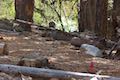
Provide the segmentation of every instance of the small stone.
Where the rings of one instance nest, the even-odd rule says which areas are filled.
[[[46,58],[39,58],[37,59],[36,60],[36,65],[35,66],[39,68],[48,68],[49,66],[49,60]]]
[[[31,67],[35,67],[36,59],[32,59],[24,58],[20,60],[18,64],[20,66],[24,66]]]
[[[81,39],[78,37],[73,37],[70,42],[71,44],[77,47],[79,47],[84,43],[86,43],[86,41],[82,39]]]

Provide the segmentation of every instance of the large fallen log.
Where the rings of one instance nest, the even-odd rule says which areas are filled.
[[[102,78],[102,80],[120,80],[120,78],[113,77],[109,76],[98,75],[94,74],[84,73],[73,72],[67,71],[56,70],[48,69],[38,68],[30,67],[16,66],[14,65],[0,64],[0,70],[1,72],[10,73],[16,73],[14,74],[19,73],[26,75],[33,76],[43,77],[47,77],[62,78],[67,79],[71,78],[75,78],[78,79],[84,77],[82,78],[87,77],[93,78],[92,77]]]

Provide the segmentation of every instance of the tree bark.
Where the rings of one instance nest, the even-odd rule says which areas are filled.
[[[87,29],[93,32],[96,32],[94,31],[96,19],[96,0],[88,0],[88,13],[87,11],[88,17],[88,25]]]
[[[96,0],[81,0],[80,3],[80,11],[78,15],[79,19],[78,18],[79,28],[80,33],[81,32],[85,30],[89,30],[93,32],[94,32],[95,22],[96,18],[95,20],[96,14],[95,15],[96,11]]]
[[[79,23],[79,30],[80,32],[86,30],[88,30],[94,32],[100,36],[105,37],[106,37],[107,29],[107,8],[108,0],[81,0],[80,5],[80,11],[78,15],[79,17],[78,21]]]
[[[26,21],[33,22],[33,18],[32,20],[33,16],[34,6],[34,0],[15,0],[15,10],[16,14],[15,15],[15,19],[25,20]],[[30,28],[31,25],[30,24],[20,23],[20,26],[26,31],[31,31],[31,26]]]
[[[96,21],[95,32],[99,35],[97,36],[106,37],[107,31],[107,12],[108,0],[97,0],[96,5]]]
[[[78,23],[79,21],[79,31],[82,32],[84,31],[87,25],[86,10],[87,10],[87,1],[81,0],[80,3],[80,10],[78,14],[79,18],[78,21],[79,19]]]
[[[113,4],[112,17],[112,22],[111,20],[112,24],[112,28],[110,29],[112,36],[111,34],[111,38],[114,40],[118,38],[116,37],[118,37],[116,33],[117,33],[117,28],[116,30],[117,27],[120,28],[120,7],[119,3],[120,5],[120,0],[114,0]]]

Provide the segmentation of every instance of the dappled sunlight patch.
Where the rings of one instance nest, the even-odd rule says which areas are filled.
[[[34,51],[36,49],[18,49],[21,51]]]
[[[59,54],[57,54],[55,55],[58,61],[69,61],[70,57]]]
[[[10,50],[9,53],[13,53],[17,51],[18,50]]]
[[[48,57],[49,62],[52,63],[57,61],[57,58],[53,57]]]
[[[3,64],[17,64],[20,59],[18,57],[12,56],[0,56],[0,63]]]
[[[59,56],[60,58],[64,60],[69,59],[69,57],[65,56],[61,56],[63,55]]]
[[[49,45],[51,45],[55,43],[52,41],[46,41],[45,43]]]
[[[0,59],[14,59],[14,60],[18,59],[19,61],[19,58],[11,56],[0,56]]]
[[[44,39],[39,37],[35,39],[42,41],[40,40],[42,40]]]
[[[4,40],[9,41],[15,40],[19,38],[15,37],[3,37]]]
[[[32,43],[39,44],[42,42],[35,41]]]
[[[86,59],[85,63],[89,63],[93,62],[97,64],[101,64],[108,65],[106,64],[113,65],[115,64],[110,60],[101,58],[95,57],[91,58]]]
[[[111,61],[106,59],[106,60],[102,58],[92,58],[93,61],[97,63],[105,64],[109,64],[110,63],[112,65]]]
[[[24,46],[22,45],[29,45],[27,43],[23,42],[17,42],[16,44]]]
[[[80,64],[80,62],[78,61],[70,61],[71,64]]]
[[[25,37],[22,39],[28,40],[31,38],[29,37]]]

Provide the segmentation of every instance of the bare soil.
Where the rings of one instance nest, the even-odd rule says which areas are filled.
[[[83,72],[87,72],[89,71],[89,67],[91,62],[94,62],[94,66],[95,72],[99,72],[97,71],[102,70],[102,75],[106,75],[115,76],[119,77],[120,75],[120,61],[115,60],[111,60],[102,58],[93,57],[85,54],[84,50],[77,48],[73,46],[68,42],[66,41],[62,41],[54,40],[48,37],[41,37],[41,35],[40,34],[36,34],[31,32],[24,32],[23,34],[19,34],[13,33],[12,34],[8,32],[0,32],[0,36],[4,38],[0,40],[0,42],[6,42],[6,43],[8,47],[9,55],[5,56],[0,56],[0,63],[3,64],[14,64],[14,65],[18,64],[21,58],[25,57],[29,58],[33,58],[45,57],[49,59],[50,64],[53,64],[57,70],[58,69],[69,71]],[[4,80],[6,79],[1,79]],[[2,74],[4,73],[0,73]],[[1,75],[0,76],[1,78]]]

